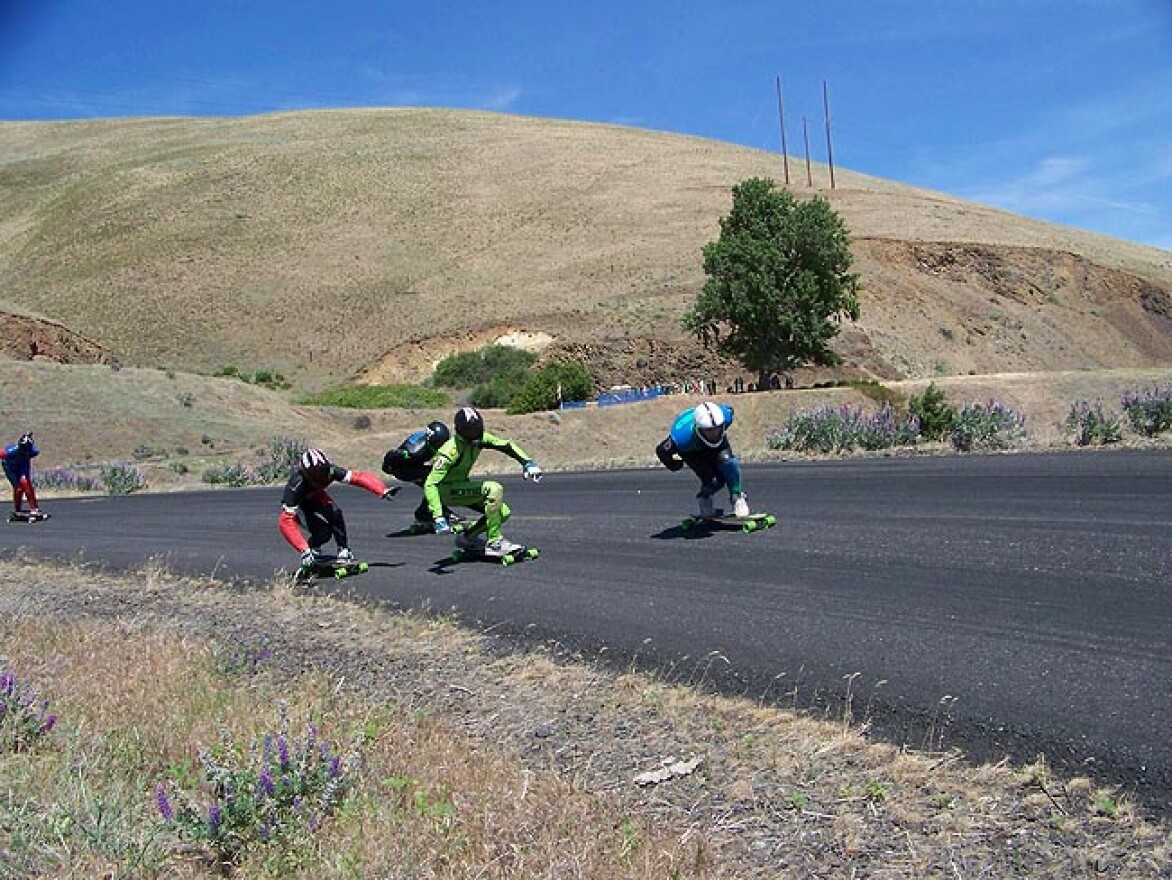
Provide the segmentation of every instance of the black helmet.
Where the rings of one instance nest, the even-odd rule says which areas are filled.
[[[31,448],[34,444],[33,436],[31,432],[26,432],[18,439],[18,445],[27,448]]]
[[[482,439],[484,432],[484,424],[482,416],[476,408],[470,406],[461,408],[455,415],[454,420],[455,431],[458,436],[469,442],[476,443]]]
[[[428,435],[426,444],[432,451],[436,451],[450,439],[450,434],[449,430],[445,424],[437,420],[431,422],[425,427]]]
[[[309,448],[302,453],[299,464],[299,471],[308,482],[315,485],[324,485],[328,482],[331,464],[328,458],[321,450],[314,448]]]

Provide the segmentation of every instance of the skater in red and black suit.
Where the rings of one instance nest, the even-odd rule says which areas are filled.
[[[25,432],[16,443],[0,448],[3,470],[13,489],[13,510],[14,516],[35,520],[48,517],[39,508],[36,494],[31,478],[31,460],[39,454],[39,450],[30,432]],[[24,510],[24,500],[27,496],[30,508],[28,512]]]
[[[388,489],[378,477],[369,472],[350,470],[331,463],[324,453],[312,447],[303,453],[296,471],[285,486],[278,523],[281,534],[293,548],[300,553],[302,565],[309,567],[324,561],[351,562],[355,560],[349,547],[345,521],[342,511],[327,491],[327,487],[334,481],[358,486],[387,500],[398,493],[398,487]],[[337,547],[336,557],[330,557],[322,552],[322,547],[333,538]],[[308,532],[308,541],[302,530],[303,523]]]

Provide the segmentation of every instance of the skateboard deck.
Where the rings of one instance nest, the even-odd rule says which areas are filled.
[[[43,512],[38,513],[34,516],[31,512],[25,511],[12,511],[8,517],[8,523],[19,522],[34,523],[43,521],[49,518],[50,514]]]
[[[526,546],[509,553],[500,556],[486,553],[483,549],[472,549],[456,548],[450,556],[454,563],[478,561],[498,563],[504,566],[508,566],[524,561],[536,559],[540,554],[539,548]]]
[[[367,572],[370,565],[364,561],[358,561],[347,563],[339,563],[332,561],[323,561],[310,566],[300,566],[295,578],[299,582],[308,582],[320,577],[333,577],[340,580],[344,578],[358,575]]]
[[[738,529],[745,533],[753,532],[771,528],[776,525],[776,517],[772,514],[764,512],[751,513],[748,517],[739,518],[732,515],[719,512],[711,516],[690,516],[682,521],[681,527],[685,532],[701,528]]]

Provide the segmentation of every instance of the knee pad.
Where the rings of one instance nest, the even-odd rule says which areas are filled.
[[[503,496],[504,492],[503,487],[499,482],[493,481],[485,481],[481,490],[483,500],[486,510],[491,509],[499,510],[503,503]]]

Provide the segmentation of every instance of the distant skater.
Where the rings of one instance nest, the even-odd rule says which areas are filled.
[[[13,518],[35,520],[48,518],[48,515],[40,510],[34,486],[31,477],[31,462],[40,452],[30,431],[22,434],[17,442],[0,449],[0,457],[5,475],[11,484],[13,492]],[[29,510],[23,509],[26,497],[29,504]]]

